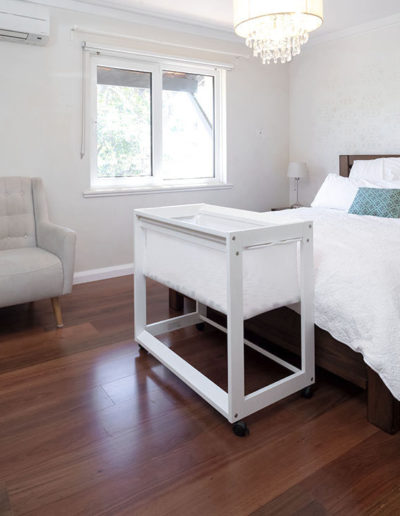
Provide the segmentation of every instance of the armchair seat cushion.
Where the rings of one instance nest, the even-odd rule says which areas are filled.
[[[31,301],[59,296],[63,289],[63,267],[59,258],[54,254],[37,247],[0,250],[0,307],[8,306]]]

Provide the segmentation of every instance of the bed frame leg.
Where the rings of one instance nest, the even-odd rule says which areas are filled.
[[[169,307],[174,310],[177,311],[183,311],[184,305],[184,296],[181,294],[172,289],[169,289]]]
[[[392,395],[377,373],[368,367],[368,421],[388,433],[393,434],[400,430],[400,401],[396,400]]]

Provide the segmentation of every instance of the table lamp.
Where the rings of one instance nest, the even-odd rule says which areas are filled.
[[[296,203],[291,206],[291,208],[298,208],[302,206],[299,202],[299,180],[302,179],[307,178],[309,174],[308,169],[306,163],[302,162],[290,162],[288,168],[287,177],[295,179],[296,183],[296,195],[297,193]]]

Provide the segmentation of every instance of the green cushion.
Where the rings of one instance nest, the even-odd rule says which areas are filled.
[[[358,191],[348,213],[360,215],[366,215],[389,218],[400,218],[400,189],[365,188],[361,186]]]

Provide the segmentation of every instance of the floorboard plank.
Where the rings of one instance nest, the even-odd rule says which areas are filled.
[[[9,499],[8,492],[6,487],[4,484],[0,483],[0,515],[3,516],[13,516],[14,513],[13,513]]]

